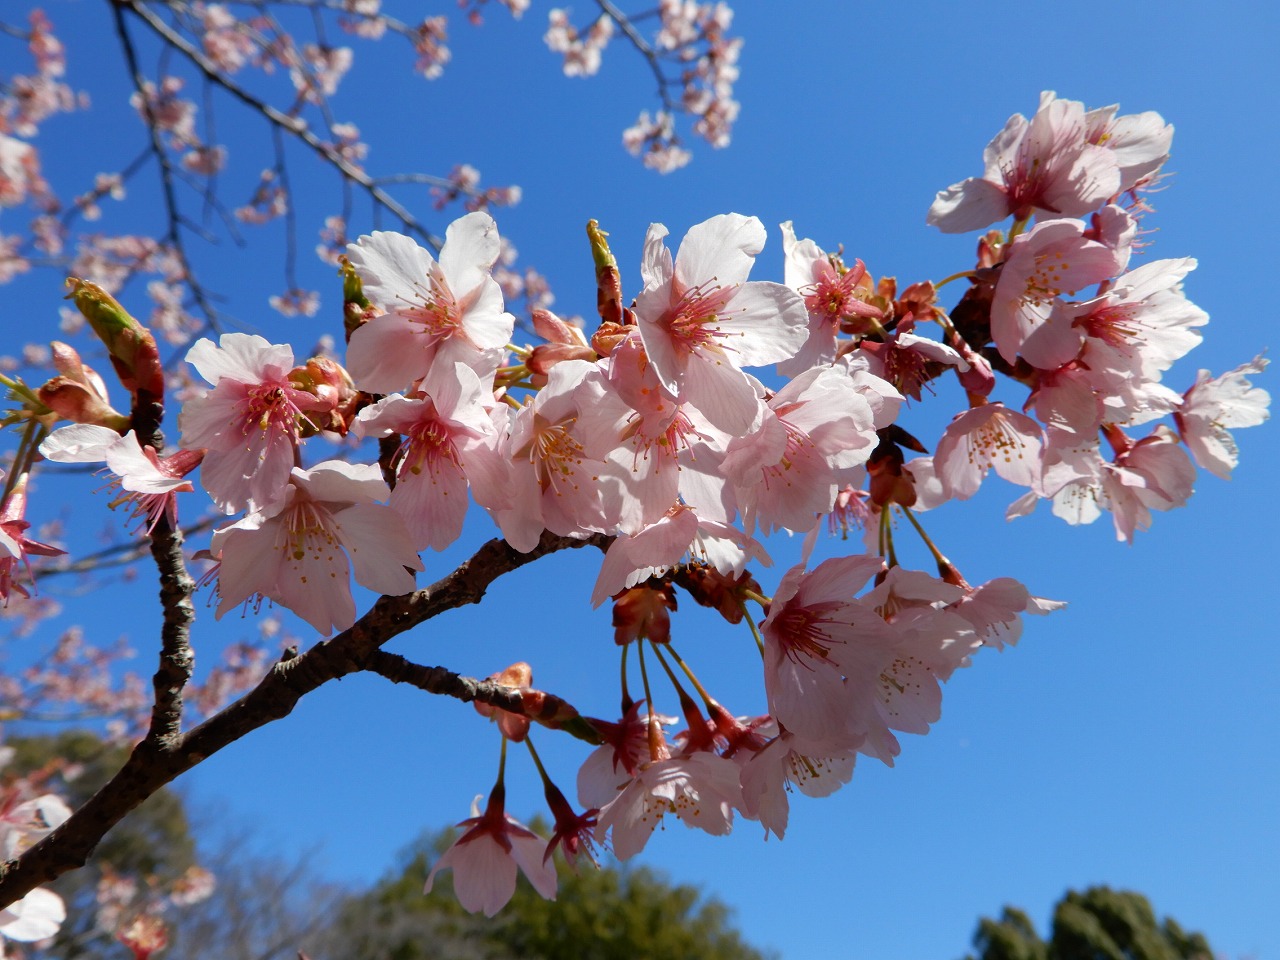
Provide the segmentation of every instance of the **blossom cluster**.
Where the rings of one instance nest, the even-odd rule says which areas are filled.
[[[190,391],[177,418],[181,449],[166,456],[107,403],[100,379],[61,353],[67,374],[32,397],[31,418],[72,419],[38,447],[49,460],[105,462],[148,531],[177,524],[176,496],[199,484],[228,521],[209,538],[218,614],[268,601],[289,609],[322,636],[353,626],[358,612],[351,581],[384,596],[413,592],[423,550],[442,551],[458,539],[473,501],[517,553],[535,551],[547,532],[605,548],[590,602],[611,602],[622,663],[621,714],[613,721],[527,707],[547,703],[522,663],[490,679],[522,696],[523,715],[484,705],[502,735],[503,763],[493,791],[431,874],[451,867],[462,906],[492,914],[510,897],[519,868],[545,896],[554,895],[553,849],[574,861],[607,842],[622,859],[638,853],[667,814],[713,834],[727,834],[738,816],[784,836],[791,790],[822,797],[849,781],[858,756],[894,763],[901,733],[925,734],[940,717],[942,684],[983,649],[1017,642],[1023,617],[1059,608],[1008,576],[971,585],[924,528],[920,514],[971,497],[992,472],[1023,490],[1008,515],[1025,515],[1043,498],[1071,524],[1109,514],[1123,540],[1190,497],[1198,466],[1227,477],[1239,458],[1230,430],[1264,421],[1270,397],[1248,380],[1266,365],[1260,357],[1218,377],[1204,370],[1182,394],[1164,383],[1166,372],[1198,343],[1208,316],[1183,294],[1191,258],[1131,263],[1146,191],[1167,159],[1173,130],[1156,114],[1123,116],[1045,94],[1033,119],[1015,116],[985,150],[986,172],[940,191],[928,218],[954,233],[1012,221],[981,236],[974,268],[902,288],[781,225],[782,283],[752,278],[768,232],[757,218],[728,212],[691,227],[673,252],[664,225],[649,226],[632,297],[602,230],[589,223],[601,321],[592,334],[541,307],[532,313],[541,344],[519,347],[500,272],[504,243],[489,212],[476,209],[450,224],[437,256],[406,235],[376,231],[347,246],[343,269],[347,348],[343,365],[326,355],[299,362],[291,347],[239,332],[196,342],[185,358],[208,386]],[[678,587],[734,624],[746,623],[758,643],[764,712],[724,707],[674,648],[670,623]],[[135,401],[146,395],[155,342],[113,300],[79,281],[74,300],[111,347],[114,367]],[[505,813],[506,743],[528,743],[556,823],[548,842]],[[578,813],[544,770],[530,739],[530,718],[574,728],[598,745],[577,774]],[[903,415],[942,377],[955,377],[966,403],[931,445],[906,429]],[[0,547],[12,560],[1,590],[17,590],[20,565],[47,547],[25,537],[25,486],[18,482],[5,500]],[[780,530],[804,536],[803,555],[767,596],[752,571],[772,565],[769,536]],[[812,563],[822,528],[863,530],[861,551]],[[907,521],[935,570],[908,569],[898,519]],[[349,452],[378,445],[377,463],[312,455],[316,446],[340,439]],[[660,712],[654,676],[668,679],[685,726]],[[950,312],[939,303],[939,287],[963,279],[968,287]],[[637,660],[643,687],[635,696],[626,679],[629,659]],[[995,397],[999,377],[1014,385],[1011,404]]]

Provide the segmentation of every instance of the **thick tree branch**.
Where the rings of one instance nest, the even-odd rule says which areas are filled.
[[[0,866],[0,907],[14,902],[38,886],[83,865],[107,831],[141,803],[184,772],[254,730],[288,715],[302,697],[329,681],[367,668],[370,656],[392,638],[451,609],[480,602],[491,584],[499,577],[551,553],[591,545],[606,550],[611,538],[598,534],[584,540],[544,533],[538,547],[524,555],[501,540],[490,540],[456,570],[428,588],[398,597],[382,597],[351,628],[295,657],[277,663],[257,687],[197,727],[162,744],[150,736],[138,744],[120,771],[63,824],[16,859]]]

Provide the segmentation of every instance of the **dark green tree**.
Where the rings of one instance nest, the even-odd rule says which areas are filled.
[[[1172,918],[1158,920],[1147,898],[1136,892],[1114,890],[1100,885],[1081,892],[1069,891],[1055,907],[1050,940],[1041,940],[1027,914],[1017,908],[1006,907],[998,921],[983,917],[973,938],[976,953],[967,960],[1212,960],[1214,954],[1205,937],[1199,933],[1188,933]]]

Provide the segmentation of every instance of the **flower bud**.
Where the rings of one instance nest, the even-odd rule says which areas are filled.
[[[57,414],[59,419],[104,426],[122,433],[129,428],[129,418],[110,407],[105,385],[101,377],[82,362],[77,352],[69,345],[56,341],[51,344],[53,366],[60,374],[52,378],[37,390],[38,400]]]
[[[73,277],[66,280],[71,291],[66,298],[72,300],[108,349],[114,367],[124,386],[136,398],[141,394],[154,399],[164,397],[164,376],[156,343],[151,333],[127,312],[113,297],[97,284]]]

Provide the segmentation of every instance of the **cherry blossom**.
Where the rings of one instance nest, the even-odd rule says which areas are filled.
[[[689,827],[695,827],[713,835],[726,835],[732,830],[735,809],[742,806],[738,766],[731,760],[706,751],[685,756],[673,756],[642,763],[636,773],[615,797],[601,808],[598,815],[597,830],[610,836],[614,854],[623,861],[640,852],[666,813],[674,814]]]
[[[352,431],[358,436],[400,436],[404,438],[396,455],[397,483],[391,493],[390,505],[405,520],[416,548],[443,550],[460,535],[468,505],[467,486],[476,485],[478,501],[491,504],[501,502],[508,470],[497,453],[497,431],[482,402],[488,395],[471,369],[456,363],[453,380],[442,380],[436,398],[392,395],[361,411]]]
[[[1011,245],[997,284],[991,310],[991,334],[1002,357],[1011,363],[1020,352],[1033,364],[1052,369],[1061,364],[1053,362],[1061,347],[1054,339],[1055,335],[1075,339],[1070,326],[1045,324],[1062,293],[1071,293],[1114,276],[1120,269],[1115,252],[1101,244],[1084,237],[1085,224],[1077,220],[1051,220],[1039,223],[1029,232],[1016,238]],[[1046,352],[1050,358],[1037,363]],[[1068,345],[1066,359],[1072,359]]]
[[[1184,441],[1198,465],[1227,480],[1238,461],[1238,449],[1229,429],[1258,425],[1268,419],[1269,393],[1252,385],[1247,376],[1262,373],[1270,361],[1259,355],[1251,361],[1215,378],[1206,370],[1199,371],[1196,382],[1185,394],[1183,403],[1174,417]]]
[[[34,581],[29,558],[33,556],[56,556],[65,553],[61,549],[26,536],[31,525],[25,518],[27,503],[27,474],[18,478],[0,508],[0,598],[6,606],[14,592],[25,598],[31,594],[16,579],[25,571],[29,580]]]
[[[1082,102],[1059,100],[1052,91],[1042,92],[1038,110],[1030,121],[1016,113],[984,150],[985,171],[981,178],[971,178],[940,191],[929,211],[928,222],[948,233],[981,229],[1010,215],[1022,221],[1038,210],[1069,217],[1083,216],[1123,189],[1116,153],[1089,140],[1089,124]]]
[[[877,441],[873,426],[873,411],[848,377],[830,367],[814,367],[800,374],[767,401],[761,427],[751,435],[730,440],[719,470],[732,479],[737,502],[744,515],[745,530],[752,533],[758,523],[765,535],[779,527],[798,532],[809,530],[832,508],[838,490],[853,478],[851,471],[866,461]]]
[[[134,518],[146,518],[145,529],[150,534],[162,516],[167,517],[171,527],[176,527],[176,493],[193,491],[194,487],[185,477],[201,462],[203,455],[200,451],[182,451],[161,459],[152,447],[141,445],[133,431],[121,436],[113,430],[90,424],[78,424],[58,429],[43,441],[39,448],[42,455],[56,462],[105,462],[115,478],[112,485],[119,485],[126,493],[111,502],[113,507],[123,502],[132,504]]]
[[[424,892],[431,893],[437,873],[452,868],[454,893],[462,907],[472,913],[482,912],[489,917],[496,915],[514,894],[518,868],[543,898],[554,900],[557,886],[554,866],[545,856],[548,842],[505,813],[504,805],[505,791],[499,784],[491,794],[483,815],[479,810],[479,795],[472,804],[472,817],[457,824],[462,834],[435,863],[426,880]]]
[[[350,339],[347,362],[353,380],[362,389],[377,393],[392,393],[403,389],[437,371],[437,377],[451,377],[456,362],[471,367],[482,378],[491,377],[514,327],[514,317],[504,311],[501,290],[490,274],[501,249],[496,226],[489,214],[475,211],[449,225],[438,262],[409,237],[384,231],[365,236],[348,247],[348,255],[361,279],[365,296],[385,313],[356,328]],[[427,393],[434,392],[435,384],[427,382]]]
[[[770,712],[786,730],[806,739],[849,749],[858,747],[862,738],[855,709],[871,692],[871,685],[888,658],[892,637],[882,618],[853,599],[871,576],[883,570],[883,560],[873,556],[853,556],[829,559],[807,573],[800,564],[787,571],[775,592],[769,614],[760,629],[764,639],[765,687]]]
[[[785,729],[750,758],[742,768],[741,781],[744,814],[759,821],[765,828],[766,836],[771,832],[780,839],[784,838],[789,816],[789,794],[793,787],[806,796],[815,797],[829,796],[851,779],[857,755],[856,750],[831,746],[818,741],[806,741]]]
[[[354,465],[332,459],[307,470],[294,467],[277,500],[214,532],[210,550],[219,557],[217,617],[255,597],[266,597],[287,607],[323,635],[352,626],[357,614],[350,587],[350,567],[358,583],[380,594],[401,595],[414,590],[413,570],[424,569],[402,522],[390,508],[376,504],[390,493],[376,465]]]
[[[223,512],[230,514],[251,506],[266,508],[284,494],[293,465],[304,412],[323,408],[324,402],[293,385],[288,375],[294,363],[293,351],[288,345],[273,345],[257,335],[232,333],[222,335],[217,345],[204,338],[193,346],[185,358],[215,388],[188,399],[178,417],[183,446],[188,449],[207,448],[201,471],[201,483]]]
[[[933,467],[946,495],[958,499],[966,499],[974,494],[988,472],[993,469],[1006,481],[1038,490],[1042,466],[1043,432],[1033,419],[993,402],[975,407],[957,416],[947,428],[938,444],[933,460]]]
[[[765,230],[757,218],[726,213],[690,228],[674,260],[662,241],[668,231],[660,223],[649,226],[641,271],[645,286],[637,298],[635,310],[645,349],[662,386],[678,397],[687,398],[712,424],[732,434],[745,431],[756,417],[759,404],[756,389],[741,368],[782,362],[797,353],[807,336],[808,313],[800,296],[781,284],[746,279],[765,241]]]
[[[829,256],[810,239],[797,239],[791,221],[782,224],[785,284],[803,297],[809,316],[808,335],[803,345],[793,358],[778,364],[778,374],[790,377],[818,364],[829,364],[835,359],[837,334],[844,318],[880,318],[881,310],[864,300],[870,283],[863,263],[859,259],[852,268],[839,269]]]
[[[588,457],[603,461],[624,491],[619,518],[620,530],[632,534],[660,519],[682,493],[694,498],[688,482],[695,478],[685,470],[693,466],[694,457],[715,460],[729,439],[707,421],[695,407],[670,393],[659,381],[638,337],[632,332],[594,369],[587,372],[574,392],[579,412],[575,430]]]

